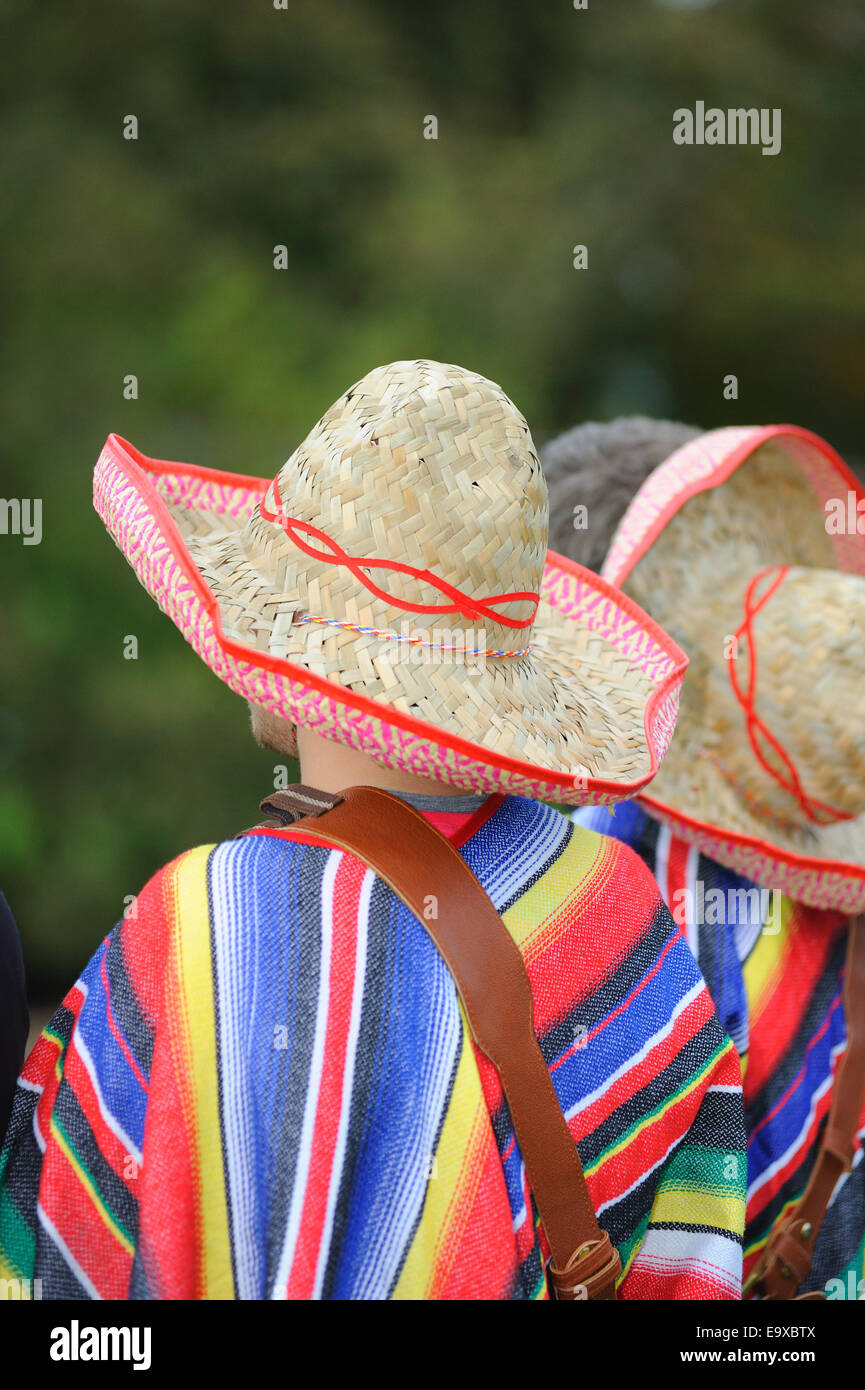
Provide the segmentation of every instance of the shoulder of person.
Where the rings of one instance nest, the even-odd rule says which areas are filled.
[[[570,846],[572,853],[586,857],[590,856],[599,861],[603,860],[605,871],[614,887],[627,898],[640,901],[645,907],[648,902],[662,904],[659,887],[651,871],[639,853],[630,845],[612,835],[583,825],[568,818],[574,832]]]

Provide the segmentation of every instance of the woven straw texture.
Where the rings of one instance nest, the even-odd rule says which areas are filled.
[[[865,538],[855,534],[828,534],[824,502],[857,486],[824,443],[779,432],[722,430],[683,448],[651,476],[623,520],[604,569],[666,627],[691,657],[674,743],[645,803],[681,836],[730,867],[813,906],[857,910],[865,904]],[[730,665],[742,692],[749,688],[754,660],[752,708],[792,763],[809,804],[807,812],[790,786],[789,765],[766,738],[756,735],[766,768],[751,748],[745,711],[732,689]],[[753,616],[750,632],[741,632],[751,580],[768,570],[754,593],[764,593],[777,576],[777,588]],[[825,806],[853,819],[834,818]],[[792,567],[780,577],[774,566]]]
[[[547,490],[525,419],[498,386],[458,367],[422,361],[391,364],[368,374],[331,407],[271,482],[148,460],[113,436],[95,471],[95,505],[142,580],[216,673],[247,699],[395,766],[467,788],[556,795],[560,801],[616,800],[646,784],[662,758],[672,732],[684,660],[677,648],[637,607],[577,565],[547,554]]]

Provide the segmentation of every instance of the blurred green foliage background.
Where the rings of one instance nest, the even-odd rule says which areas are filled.
[[[858,0],[640,0],[593,0],[580,12],[567,0],[440,0],[433,6],[372,0],[260,0],[242,5],[191,0],[88,0],[61,6],[2,0],[2,362],[2,496],[43,497],[42,545],[0,535],[0,881],[21,924],[33,997],[53,1002],[150,873],[187,846],[230,836],[253,821],[277,760],[252,744],[244,705],[208,672],[140,588],[90,507],[90,473],[106,433],[117,430],[149,454],[271,476],[332,400],[374,364],[425,355],[469,366],[500,382],[528,416],[538,442],[578,421],[644,410],[705,425],[792,420],[824,433],[843,453],[860,451],[865,306],[863,182],[865,13]],[[781,107],[783,151],[772,159],[753,147],[678,147],[671,140],[675,107]],[[739,376],[739,401],[722,399],[726,373]],[[574,244],[589,246],[589,270],[572,268]],[[139,377],[139,400],[122,399],[125,374]],[[288,246],[289,270],[273,269],[274,245]],[[139,118],[138,141],[123,139],[123,116]],[[139,660],[123,659],[126,635],[138,636]],[[438,117],[438,140],[423,139],[424,116]]]

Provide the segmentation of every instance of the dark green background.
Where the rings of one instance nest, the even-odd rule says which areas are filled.
[[[106,433],[116,429],[148,453],[271,476],[331,401],[374,364],[421,355],[462,363],[499,381],[528,416],[538,442],[576,421],[642,410],[706,425],[792,420],[822,432],[844,453],[860,450],[860,389],[865,367],[862,168],[865,20],[860,0],[717,0],[717,4],[553,3],[374,3],[199,3],[193,0],[47,5],[8,0],[0,5],[5,70],[2,103],[2,495],[44,498],[43,544],[1,535],[0,880],[20,921],[34,996],[50,999],[66,986],[132,894],[161,863],[192,844],[228,836],[253,821],[276,759],[253,746],[243,704],[206,671],[139,587],[90,508],[90,473]],[[672,144],[673,109],[706,105],[782,107],[783,151],[773,159],[750,147],[682,148]],[[589,271],[572,269],[574,243],[589,245]],[[724,374],[739,376],[739,402],[722,400]],[[124,374],[139,376],[140,400],[123,401]],[[273,270],[274,244],[289,246],[290,270]],[[122,139],[123,115],[139,117],[138,142]],[[422,139],[423,117],[438,116],[439,140]],[[139,660],[123,660],[125,635],[139,637]]]

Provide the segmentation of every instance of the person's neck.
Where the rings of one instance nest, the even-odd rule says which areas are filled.
[[[297,728],[297,743],[303,784],[324,792],[337,793],[350,786],[363,785],[396,792],[413,792],[427,795],[450,796],[465,796],[471,793],[446,783],[388,768],[368,755],[326,739],[309,729]]]

